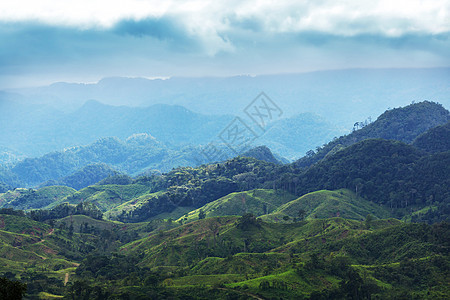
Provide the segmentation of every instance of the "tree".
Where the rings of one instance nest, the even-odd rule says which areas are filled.
[[[311,157],[313,157],[315,154],[314,150],[310,150],[306,152],[306,156]]]
[[[198,218],[200,219],[198,220],[203,219],[206,217],[206,214],[202,208],[199,212]]]
[[[260,227],[260,226],[257,222],[256,218],[253,214],[249,213],[248,213],[244,215],[238,220],[237,225],[238,228],[245,231],[249,230],[253,227]]]
[[[10,280],[4,277],[0,277],[0,299],[7,300],[15,300],[22,299],[22,297],[26,295],[25,294],[27,289],[27,285],[18,281]]]
[[[299,209],[298,213],[298,217],[300,220],[301,221],[305,218],[306,214],[306,211],[303,209]]]
[[[371,224],[374,219],[373,215],[369,214],[366,216],[365,223],[365,227],[366,229],[370,229]]]
[[[68,234],[70,238],[72,238],[74,231],[73,221],[72,220],[69,227],[69,231]]]

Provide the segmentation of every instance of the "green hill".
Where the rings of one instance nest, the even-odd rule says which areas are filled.
[[[450,122],[448,122],[444,125],[432,128],[426,132],[416,138],[412,144],[413,146],[431,153],[450,151]]]
[[[124,245],[120,250],[124,255],[139,257],[138,264],[142,269],[151,268],[163,278],[171,276],[160,284],[166,288],[166,293],[186,293],[192,295],[200,290],[219,288],[225,291],[236,289],[247,295],[252,294],[264,298],[278,297],[302,299],[320,295],[319,299],[349,298],[352,293],[344,283],[357,282],[358,293],[363,291],[381,298],[394,299],[404,295],[408,298],[415,297],[429,299],[446,297],[449,286],[444,274],[449,261],[446,255],[448,225],[403,224],[397,220],[374,220],[369,223],[339,218],[313,220],[288,224],[265,223],[246,216],[240,218],[226,217],[204,219]],[[80,272],[90,265],[82,263]],[[184,270],[174,277],[175,270]],[[342,295],[337,297],[334,293]]]
[[[92,237],[88,239],[76,234],[71,234],[66,230],[58,228],[53,228],[47,224],[41,222],[37,222],[24,217],[10,215],[0,214],[0,274],[8,274],[9,277],[18,279],[28,284],[28,296],[41,291],[45,285],[45,291],[52,292],[58,291],[61,293],[64,283],[65,274],[73,275],[75,270],[82,258],[84,256],[98,246],[98,239]]]
[[[124,185],[116,184],[104,184],[100,185],[92,185],[74,193],[65,198],[53,203],[46,208],[51,208],[66,201],[71,204],[78,204],[82,202],[90,202],[96,205],[100,210],[104,212],[113,208],[121,204],[148,192],[150,189],[149,187],[141,184],[128,184]]]
[[[347,299],[354,293],[365,293],[372,298],[393,299],[401,298],[446,299],[449,286],[446,273],[448,266],[448,224],[444,223],[431,226],[424,224],[405,224],[395,219],[362,221],[339,218],[315,219],[293,223],[267,223],[248,214],[241,217],[213,217],[199,220],[173,228],[178,223],[158,221],[128,224],[95,219],[79,215],[68,216],[49,225],[20,216],[0,215],[0,274],[28,284],[28,296],[32,298],[44,293],[79,298],[99,297],[103,299],[148,297],[177,299],[189,297],[207,299],[212,295],[218,299],[237,298],[241,299],[281,297],[287,299]],[[321,197],[327,200],[340,196],[339,192],[320,191]],[[255,190],[256,196],[275,196],[271,190]],[[350,198],[351,192],[341,191]],[[68,276],[67,287],[63,283]]]
[[[280,190],[278,191],[263,189],[257,189],[255,190],[233,193],[209,203],[198,209],[191,211],[182,217],[177,221],[190,222],[198,219],[201,211],[204,213],[204,217],[229,216],[235,215],[239,216],[250,213],[256,216],[264,215],[272,212],[277,209],[280,205],[287,203],[296,197],[291,194]]]
[[[358,142],[370,139],[384,139],[401,141],[405,143],[411,143],[419,136],[431,128],[447,123],[450,119],[449,111],[440,104],[428,101],[413,104],[403,107],[391,109],[386,111],[382,114],[372,123],[365,121],[355,123],[354,131],[347,135],[335,139],[313,151],[306,156],[293,163],[298,167],[308,167],[341,149],[352,145]]]
[[[432,203],[445,203],[450,195],[447,187],[450,183],[450,152],[445,152],[428,155],[423,155],[423,152],[414,147],[400,142],[376,139],[362,141],[340,151],[317,163],[299,174],[290,178],[290,182],[296,181],[296,194],[301,195],[323,189],[333,190],[343,188],[354,190],[358,189],[358,194],[370,201],[394,210],[398,217],[408,214],[414,209],[420,209]]]
[[[54,205],[66,197],[71,195],[76,192],[73,188],[68,187],[64,186],[49,186],[38,189],[25,189],[21,188],[13,190],[8,191],[0,195],[0,207],[12,207],[16,209],[26,210],[29,209],[37,209],[45,207],[50,205]]]
[[[185,206],[178,206],[170,200],[170,195],[166,192],[158,192],[154,193],[147,193],[114,207],[105,213],[105,217],[109,219],[128,222],[140,222],[147,221],[165,214],[163,217],[172,218],[169,214],[181,208],[182,212],[179,214],[181,215],[195,208],[191,207],[187,208],[187,211],[183,207]],[[175,218],[179,218],[178,214]]]
[[[385,219],[391,216],[388,210],[364,199],[358,196],[354,193],[345,189],[341,189],[336,191],[323,190],[309,193],[297,199],[280,206],[271,213],[262,217],[263,220],[269,220],[279,222],[284,220],[288,215],[289,219],[287,221],[300,218],[313,219],[317,218],[321,219],[333,217],[340,217],[348,219],[364,220],[369,213],[377,218]],[[301,216],[298,214],[301,210]]]

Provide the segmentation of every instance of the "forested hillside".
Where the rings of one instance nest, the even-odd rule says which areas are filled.
[[[216,157],[206,155],[207,146],[188,146],[177,150],[173,150],[160,142],[150,135],[142,133],[132,135],[124,141],[114,138],[103,138],[90,145],[70,148],[59,152],[53,152],[37,158],[27,158],[8,168],[0,169],[0,182],[16,187],[28,187],[48,185],[66,185],[76,189],[80,189],[96,183],[105,178],[120,173],[128,174],[132,176],[147,174],[167,172],[181,166],[197,166],[203,163],[210,163],[215,161]],[[242,153],[243,156],[256,158],[264,161],[280,163],[268,147],[259,146]],[[223,144],[215,145],[222,154],[221,159],[232,158],[236,153]],[[284,162],[288,161],[278,156]]]
[[[450,120],[450,113],[441,104],[425,101],[398,108],[388,110],[378,117],[373,123],[369,120],[354,123],[354,131],[350,134],[337,138],[322,146],[317,147],[316,151],[312,150],[304,157],[295,162],[296,166],[301,167],[307,167],[329,155],[334,153],[345,147],[366,139],[380,138],[384,139],[401,141],[405,143],[411,143],[416,138],[431,128],[445,124]]]

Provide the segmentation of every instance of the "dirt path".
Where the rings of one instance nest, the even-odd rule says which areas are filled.
[[[69,273],[65,273],[64,285],[65,287],[68,282],[69,278]]]

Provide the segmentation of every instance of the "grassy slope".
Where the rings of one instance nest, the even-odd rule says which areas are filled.
[[[390,213],[386,209],[355,195],[356,194],[346,189],[341,189],[334,191],[322,190],[306,194],[299,198],[280,206],[272,213],[262,217],[263,220],[268,221],[282,222],[284,217],[296,218],[300,209],[304,210],[306,214],[306,219],[340,217],[358,220],[364,220],[369,213],[378,218],[382,219],[390,217]]]
[[[356,270],[382,288],[391,288],[390,280],[383,270],[390,270],[394,272],[405,272],[404,261],[421,260],[426,266],[435,259],[444,254],[443,248],[435,246],[441,243],[430,237],[430,227],[420,224],[405,224],[395,219],[381,220],[374,220],[370,223],[339,218],[317,219],[288,224],[257,222],[258,225],[242,231],[236,224],[240,221],[238,217],[220,217],[200,220],[178,227],[163,233],[153,235],[126,245],[121,248],[122,254],[141,254],[140,265],[152,268],[160,266],[188,267],[188,275],[174,278],[169,283],[174,288],[186,288],[194,286],[221,286],[225,289],[236,289],[250,293],[261,293],[260,284],[266,281],[272,286],[281,282],[287,285],[287,290],[278,290],[274,288],[262,293],[268,297],[281,293],[287,297],[306,296],[315,291],[339,287],[340,278],[327,271],[327,263],[315,269],[308,269],[305,264],[313,253],[318,253],[321,260],[331,261],[336,257],[348,257]],[[431,298],[445,295],[448,284],[441,280],[438,286],[431,295],[425,297]],[[443,268],[433,267],[432,273],[427,273],[427,278],[441,274]],[[424,286],[417,286],[413,292],[420,296]],[[202,246],[207,246],[211,251],[205,255]],[[232,254],[224,252],[223,249],[231,249]],[[249,246],[244,246],[246,240],[250,240]]]
[[[44,270],[53,276],[60,278],[60,269],[72,268],[78,265],[77,261],[69,259],[62,254],[65,251],[60,246],[69,243],[77,246],[81,242],[76,235],[72,239],[68,239],[67,236],[58,229],[52,230],[49,225],[39,222],[33,221],[28,218],[8,215],[0,215],[0,262],[0,272],[11,272],[20,274],[26,271],[42,271]]]
[[[129,212],[131,211],[137,207],[139,207],[144,204],[150,199],[158,195],[162,194],[162,192],[157,192],[155,193],[144,193],[136,197],[132,197],[131,199],[116,206],[113,206],[105,213],[105,217],[110,219],[114,219],[114,217],[119,215],[123,212]]]
[[[45,206],[51,205],[58,202],[66,197],[71,195],[77,191],[72,188],[64,186],[48,186],[36,190],[30,189],[17,189],[0,194],[0,206],[7,207],[13,207],[17,209],[39,208],[42,207],[38,204]]]
[[[47,208],[51,208],[63,202],[68,202],[71,204],[77,204],[83,201],[89,201],[95,204],[98,208],[104,212],[122,204],[134,198],[141,196],[149,191],[149,187],[140,184],[118,185],[110,184],[112,185],[96,185],[85,188],[59,201],[53,203]]]
[[[256,189],[250,191],[238,192],[232,193],[215,201],[209,203],[198,209],[192,211],[182,217],[178,221],[191,222],[197,220],[201,209],[205,212],[206,217],[227,216],[237,215],[237,217],[246,213],[251,213],[256,216],[260,216],[274,211],[281,205],[293,200],[295,196],[289,193],[282,191],[277,191],[265,189]]]
[[[122,247],[123,252],[146,253],[141,263],[151,267],[158,265],[183,265],[190,262],[197,261],[210,256],[220,256],[225,257],[231,254],[242,252],[276,252],[281,253],[286,252],[291,244],[300,243],[307,240],[308,246],[306,250],[312,250],[324,240],[335,240],[363,234],[365,230],[365,224],[358,221],[336,218],[324,220],[314,220],[288,224],[256,222],[260,225],[250,226],[248,230],[243,230],[237,227],[238,217],[218,217],[200,220],[178,227],[166,232],[149,236],[143,239],[135,241]],[[373,228],[379,228],[397,225],[401,222],[394,220],[383,220],[381,221],[374,221]],[[204,246],[209,246],[209,253],[203,253]],[[245,240],[250,241],[246,247]]]

